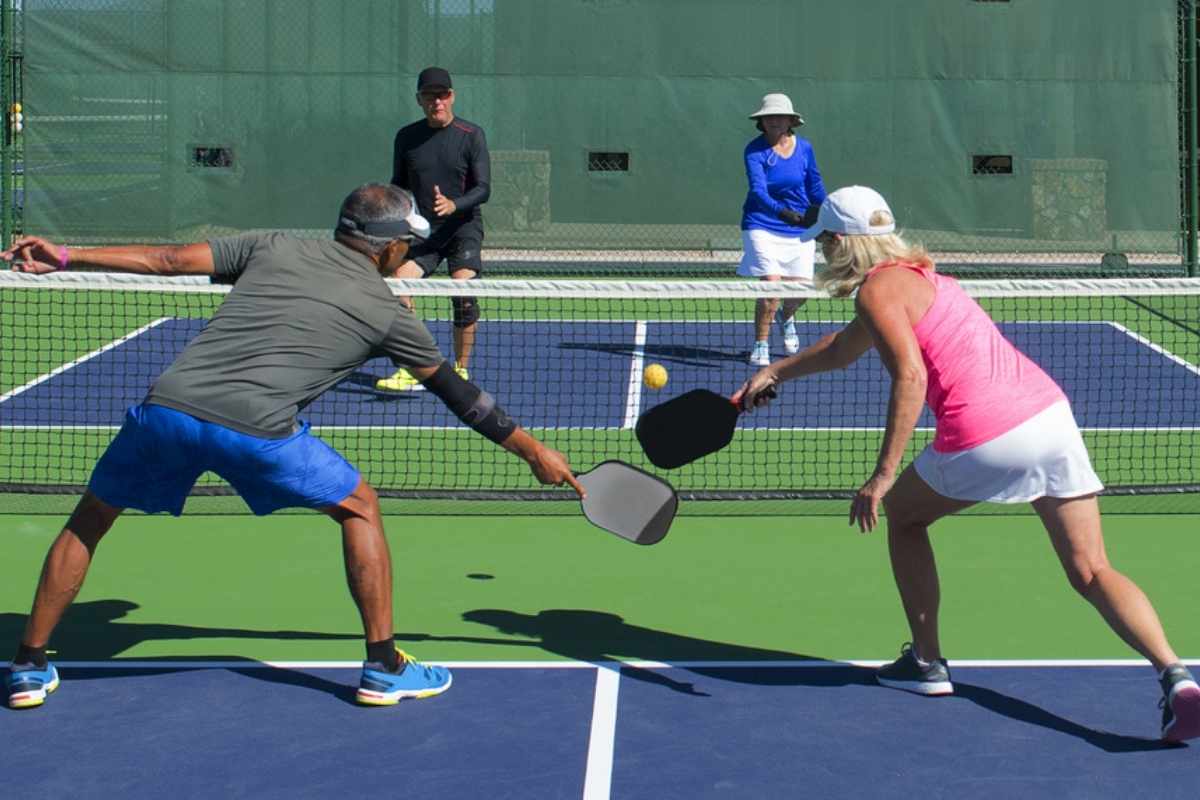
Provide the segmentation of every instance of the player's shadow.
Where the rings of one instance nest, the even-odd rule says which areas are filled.
[[[453,641],[486,644],[527,646],[577,661],[593,663],[629,660],[676,662],[695,661],[712,662],[803,661],[824,662],[822,658],[777,650],[751,647],[681,635],[631,624],[616,614],[588,610],[554,609],[532,614],[496,609],[479,609],[462,613],[463,620],[490,626],[500,633],[525,639],[397,633],[395,638],[406,641]],[[732,670],[728,676],[720,666],[688,667],[687,671],[700,675],[715,675],[720,670],[722,679],[765,685],[798,683],[815,686],[867,685],[874,683],[872,670],[851,665],[831,664],[796,669]],[[658,685],[686,694],[708,696],[692,683],[677,681],[659,670],[627,665],[621,669],[625,677]]]
[[[454,641],[486,644],[528,646],[574,660],[592,663],[625,660],[680,662],[718,662],[711,665],[689,664],[677,669],[702,677],[756,685],[824,687],[859,686],[877,687],[872,668],[833,662],[817,656],[697,638],[631,624],[616,614],[587,610],[549,609],[531,615],[503,609],[476,609],[462,614],[465,621],[489,626],[507,637],[518,636],[524,639],[396,633],[397,639],[412,641]],[[955,698],[973,703],[997,715],[1071,736],[1108,752],[1135,752],[1173,748],[1161,741],[1094,730],[1024,701],[984,687],[955,681]],[[622,676],[698,697],[710,696],[693,682],[676,680],[659,669],[622,666]],[[754,665],[746,662],[779,662],[812,661],[813,665],[784,666]]]
[[[59,651],[51,657],[74,661],[102,661],[120,665],[119,655],[144,642],[171,640],[234,639],[301,641],[341,641],[362,642],[362,633],[348,634],[290,630],[258,630],[137,622],[125,618],[140,605],[121,598],[78,602],[70,607],[55,632],[50,649]],[[64,679],[86,680],[135,675],[164,675],[195,667],[172,666],[172,662],[220,661],[225,662],[245,662],[246,669],[222,667],[258,680],[307,688],[328,693],[347,702],[353,702],[355,688],[303,672],[286,669],[268,668],[256,660],[237,655],[226,655],[213,652],[198,656],[134,658],[139,662],[156,662],[151,666],[141,666],[116,670],[82,667],[63,670]],[[17,643],[23,634],[26,617],[24,613],[0,612],[0,642]],[[10,654],[3,653],[0,659],[7,660]]]
[[[1008,718],[1056,731],[1082,740],[1107,752],[1116,753],[1138,752],[1174,749],[1179,746],[1161,740],[1127,736],[1089,728],[1022,700],[987,688],[954,680],[955,697],[967,700],[983,708]]]
[[[650,345],[638,348],[627,342],[561,342],[558,347],[565,350],[583,350],[627,357],[641,353],[648,359],[659,361],[672,366],[685,365],[709,368],[718,366],[723,363],[744,363],[748,351],[733,352],[700,347],[663,345]]]

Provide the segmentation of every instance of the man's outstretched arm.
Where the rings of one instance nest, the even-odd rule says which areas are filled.
[[[92,248],[69,248],[35,236],[27,236],[19,239],[0,255],[14,270],[41,274],[68,269],[91,269],[155,275],[214,275],[214,261],[211,247],[205,242],[180,245],[126,245]]]

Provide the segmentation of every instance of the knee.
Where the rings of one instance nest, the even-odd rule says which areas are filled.
[[[373,522],[378,520],[381,514],[377,492],[371,485],[361,478],[359,483],[351,493],[335,506],[328,508],[325,512],[339,523],[343,523],[352,518],[358,518]]]
[[[453,315],[453,325],[458,328],[468,327],[478,321],[480,314],[478,299],[474,297],[452,297]]]
[[[81,498],[67,522],[66,529],[70,531],[90,550],[94,549],[101,539],[110,529],[122,510],[105,502],[87,490]]]
[[[1107,563],[1097,563],[1078,561],[1067,565],[1066,574],[1069,583],[1076,592],[1085,598],[1089,598],[1102,573],[1110,568]]]
[[[357,501],[357,505],[365,511],[377,517],[380,512],[378,492],[368,483],[361,479],[353,494]]]
[[[360,481],[354,492],[355,495],[365,502],[374,506],[378,506],[378,493],[371,485],[364,480]]]

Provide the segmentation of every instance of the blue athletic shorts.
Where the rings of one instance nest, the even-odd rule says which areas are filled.
[[[167,511],[179,517],[187,495],[201,474],[210,470],[229,482],[256,515],[264,515],[285,507],[321,508],[336,505],[353,491],[360,479],[357,469],[330,446],[310,434],[307,422],[298,432],[286,438],[272,439],[251,436],[160,405],[142,404],[128,408],[124,425],[96,464],[88,488],[103,501],[115,507],[136,509],[149,513]]]

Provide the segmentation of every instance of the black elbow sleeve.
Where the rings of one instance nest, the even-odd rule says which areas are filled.
[[[424,382],[425,387],[441,399],[460,420],[493,442],[501,445],[515,430],[518,426],[497,403],[492,395],[459,376],[444,360],[434,374]]]

